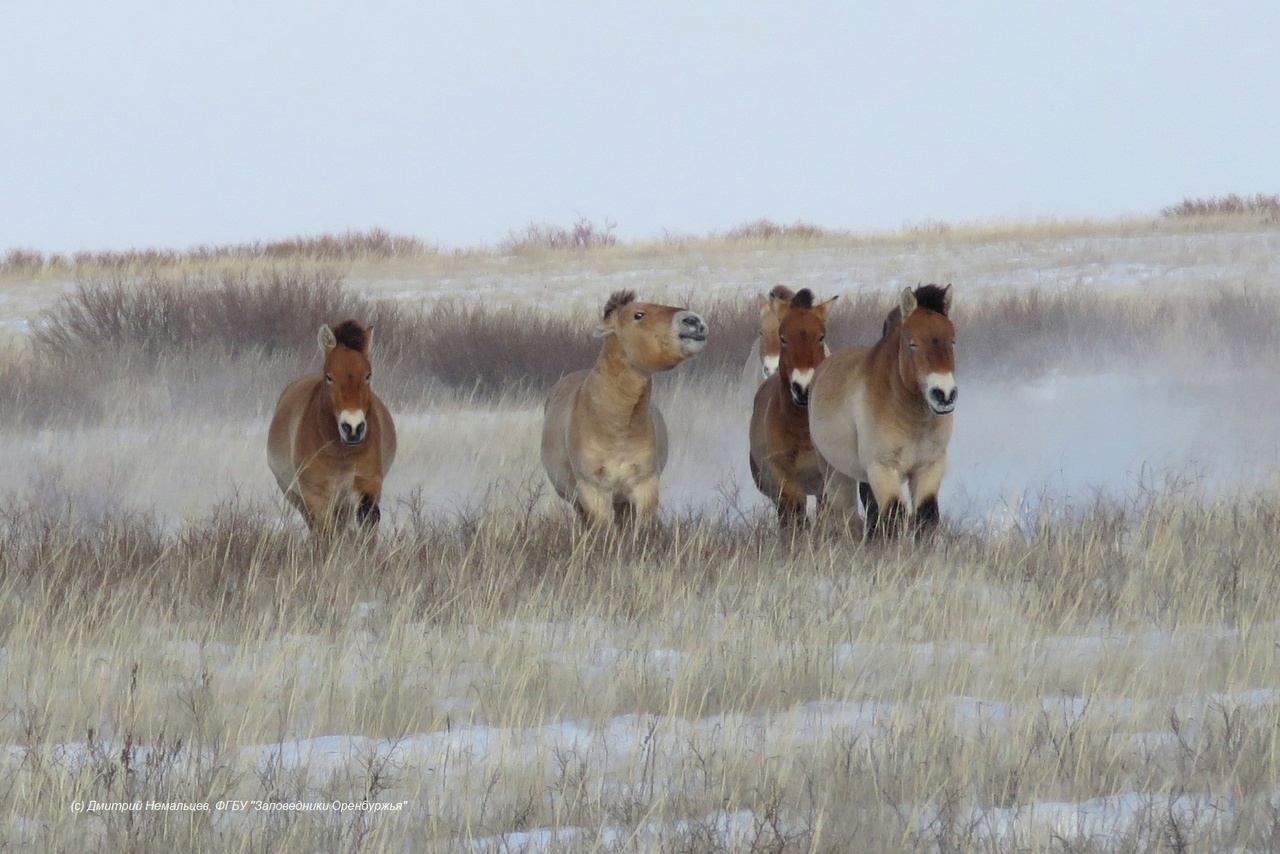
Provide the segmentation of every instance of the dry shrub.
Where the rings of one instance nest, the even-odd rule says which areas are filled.
[[[17,404],[6,413],[41,422],[60,413],[90,415],[100,408],[99,390],[115,371],[143,379],[179,364],[205,365],[204,378],[216,384],[216,372],[239,372],[245,358],[278,366],[267,378],[272,384],[316,367],[315,332],[319,325],[353,317],[374,327],[374,357],[380,391],[392,402],[412,403],[436,387],[486,400],[513,394],[543,394],[564,374],[592,366],[601,346],[588,330],[594,317],[563,317],[521,307],[442,303],[426,308],[361,295],[347,289],[335,272],[276,272],[167,277],[153,273],[139,280],[123,275],[82,283],[37,322],[31,336],[32,357],[0,367],[0,388]],[[1258,290],[1237,289],[1190,296],[1157,293],[1138,296],[1080,291],[1050,292],[1032,290],[957,302],[955,314],[962,371],[969,375],[1027,376],[1065,367],[1098,369],[1124,358],[1153,361],[1185,350],[1189,341],[1200,352],[1234,360],[1280,351],[1280,297]],[[712,329],[711,346],[679,371],[694,379],[736,378],[758,332],[758,308],[753,297],[720,297],[698,306]],[[834,348],[875,343],[894,300],[882,294],[863,292],[842,296],[831,313],[829,332]],[[272,398],[278,387],[251,391]]]
[[[1265,222],[1274,222],[1280,219],[1280,194],[1243,196],[1235,194],[1204,198],[1187,198],[1176,204],[1163,208],[1160,213],[1164,218],[1233,217],[1246,216],[1262,218]]]
[[[102,282],[82,282],[39,320],[31,337],[34,354],[47,362],[84,361],[103,357],[118,347],[132,347],[154,359],[172,356],[203,345],[234,354],[268,355],[282,348],[294,347],[304,333],[312,338],[319,325],[353,315],[368,315],[368,301],[345,292],[339,276],[333,273],[303,274],[275,271],[261,277],[230,273],[214,278],[195,277],[165,278],[153,273],[140,282],[124,277],[114,277]]]
[[[618,241],[614,232],[618,223],[608,219],[600,226],[585,217],[580,217],[569,227],[552,224],[531,223],[522,230],[510,232],[507,237],[498,244],[498,251],[505,255],[528,255],[544,250],[562,251],[595,249],[616,246]]]
[[[736,242],[806,241],[829,237],[836,233],[825,228],[798,220],[790,224],[777,223],[766,218],[762,218],[734,227],[725,232],[724,239]]]

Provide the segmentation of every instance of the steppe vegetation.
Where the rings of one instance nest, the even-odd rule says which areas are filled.
[[[1215,214],[1197,225],[1176,217],[1113,224],[907,229],[893,237],[771,231],[758,222],[712,239],[455,255],[384,234],[368,252],[232,250],[158,257],[6,263],[2,275],[41,292],[44,308],[0,362],[0,438],[17,451],[0,505],[1,840],[39,850],[450,851],[1269,851],[1280,847],[1280,500],[1273,489],[1217,492],[1179,473],[1145,478],[1128,497],[1036,501],[1009,526],[944,503],[945,533],[934,542],[865,548],[836,525],[792,538],[712,474],[730,434],[747,429],[735,379],[753,334],[757,281],[738,272],[773,265],[826,279],[819,295],[842,294],[830,326],[839,343],[873,339],[896,286],[879,280],[839,289],[843,269],[883,256],[957,252],[938,272],[956,274],[961,379],[997,390],[1061,372],[1202,372],[1252,389],[1280,363],[1276,228],[1247,215],[1233,228]],[[713,346],[660,385],[680,468],[697,468],[704,505],[669,505],[662,530],[603,535],[580,531],[542,485],[532,451],[541,396],[562,372],[591,362],[593,309],[624,274],[640,289],[653,276],[708,317]],[[315,327],[349,315],[375,326],[376,387],[404,423],[397,490],[378,537],[316,547],[269,488],[261,429],[284,382],[316,364]],[[1105,278],[1117,255],[1158,250],[1150,270],[1186,270],[1190,234],[1257,277],[1224,281],[1218,262],[1122,288]],[[393,804],[395,811],[72,811],[74,802],[216,802]],[[497,303],[434,292],[447,276],[474,282],[496,270],[583,291]],[[1009,255],[1037,259],[1061,246],[1036,283],[1004,287]],[[479,482],[483,499],[441,505],[437,471]],[[1076,265],[1103,278],[1061,286],[1046,272]],[[293,243],[339,247],[341,237]]]

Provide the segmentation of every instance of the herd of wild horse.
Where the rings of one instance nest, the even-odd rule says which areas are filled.
[[[750,469],[757,487],[775,504],[781,526],[792,529],[805,525],[808,496],[815,496],[820,511],[853,521],[862,510],[867,538],[929,533],[939,523],[938,491],[942,480],[957,394],[950,286],[925,285],[904,290],[885,320],[878,342],[830,352],[825,339],[826,318],[835,298],[817,304],[808,288],[795,292],[779,285],[760,299],[760,335],[743,370],[755,388],[750,425]],[[637,301],[632,290],[611,294],[594,333],[604,341],[594,367],[566,375],[551,389],[545,404],[540,458],[554,489],[589,526],[655,521],[659,504],[659,481],[668,457],[667,426],[652,396],[652,377],[701,352],[708,342],[708,324],[688,309]],[[372,527],[379,521],[382,484],[396,456],[396,433],[390,412],[370,387],[372,330],[351,319],[318,331],[324,370],[292,382],[279,398],[268,434],[268,463],[282,491],[315,533],[329,534],[355,523]]]

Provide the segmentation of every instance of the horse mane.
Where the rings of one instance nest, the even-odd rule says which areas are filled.
[[[790,308],[813,308],[814,304],[814,300],[813,293],[808,288],[804,288],[799,291],[790,299]]]
[[[611,314],[616,310],[636,300],[636,294],[634,290],[614,291],[606,303],[603,310],[603,320],[608,320]]]
[[[945,303],[947,288],[934,284],[918,286],[914,292],[918,307],[933,311],[946,317],[947,313]],[[901,324],[901,309],[896,306],[887,315],[882,326],[882,337],[887,336],[891,329]]]
[[[789,302],[795,297],[795,293],[788,287],[782,284],[778,284],[773,287],[769,293],[769,297],[773,299],[777,299]]]
[[[945,303],[947,288],[934,284],[918,286],[914,293],[918,306],[946,316],[947,312]]]
[[[354,319],[348,319],[332,328],[333,334],[337,343],[357,352],[365,352],[368,345],[368,337],[367,330]]]

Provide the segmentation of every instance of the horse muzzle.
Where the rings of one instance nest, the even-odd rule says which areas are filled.
[[[804,407],[808,406],[810,394],[810,389],[814,375],[814,368],[809,368],[798,370],[792,370],[788,384],[788,388],[793,401],[797,406]]]
[[[367,436],[368,428],[368,423],[364,416],[363,412],[353,413],[345,410],[339,415],[338,424],[339,436],[344,445],[357,445],[363,442]]]
[[[682,311],[675,315],[672,322],[679,339],[682,353],[686,356],[694,355],[702,350],[708,342],[709,332],[708,325],[702,317],[690,311]]]
[[[942,415],[950,414],[954,410],[958,394],[958,389],[953,383],[949,389],[936,385],[928,389],[926,396],[929,405],[935,414]]]

